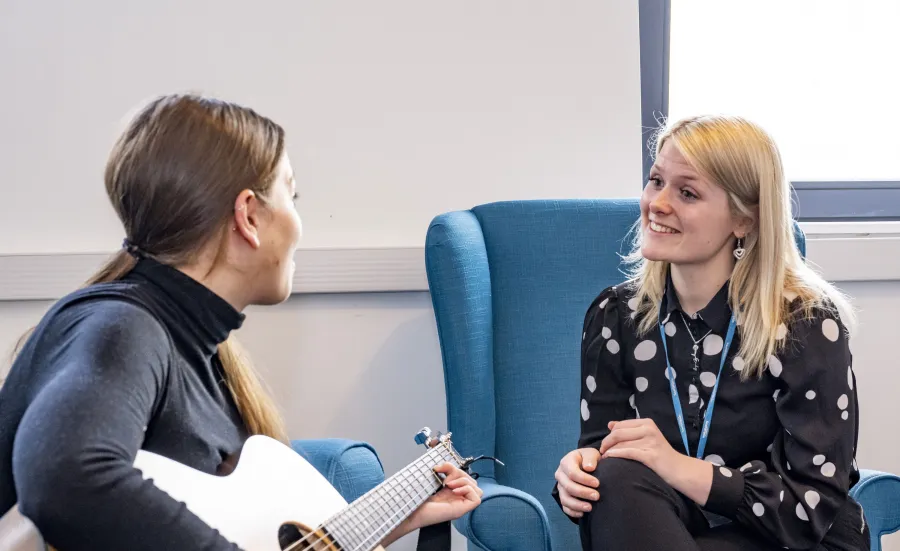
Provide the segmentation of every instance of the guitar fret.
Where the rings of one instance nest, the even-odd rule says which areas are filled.
[[[325,526],[339,547],[345,551],[371,551],[392,531],[435,492],[442,487],[442,482],[432,469],[445,461],[458,466],[458,462],[447,446],[440,444],[388,479],[381,485],[363,496],[346,509],[327,522]]]
[[[340,518],[340,528],[343,535],[343,542],[341,546],[346,549],[356,549],[361,542],[359,537],[352,528],[351,523],[352,519],[349,517]]]
[[[330,534],[332,539],[343,549],[347,549],[352,548],[352,542],[350,542],[342,525],[341,519],[337,518],[326,526],[326,531]]]
[[[359,504],[359,507],[355,507],[352,515],[353,521],[359,528],[361,532],[359,544],[353,549],[367,549],[366,542],[374,531],[378,529],[380,522],[379,516],[376,513],[377,504],[380,497],[381,489],[378,489]]]

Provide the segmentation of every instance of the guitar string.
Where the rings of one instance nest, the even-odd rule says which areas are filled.
[[[426,463],[426,457],[423,456],[413,463],[418,469],[411,472],[412,477],[416,482],[423,483],[435,477],[433,469],[428,467]],[[380,533],[386,525],[390,524],[394,520],[392,516],[353,549],[357,549],[360,545],[365,545],[371,537]],[[424,497],[417,489],[415,497],[400,506],[400,514],[404,513],[406,508],[413,502]],[[348,519],[351,530],[356,529],[359,536],[365,536],[358,530],[361,526],[359,522],[359,518]],[[404,499],[397,490],[398,486],[391,486],[389,482],[386,487],[393,492],[387,497],[393,497],[399,499]],[[374,504],[380,508],[383,506],[389,506],[389,500],[383,495],[389,492],[384,492],[378,496],[380,503]],[[439,453],[444,450],[437,449],[435,454],[436,458],[445,461],[449,460]],[[430,495],[426,493],[422,502],[426,501]],[[385,514],[390,511],[382,509]],[[395,478],[394,483],[398,482]]]
[[[308,540],[320,531],[324,531],[325,525],[338,519],[346,510],[337,513],[321,524],[317,529],[306,536],[286,547],[284,551],[299,551],[298,546],[302,544],[308,544],[304,549],[309,549],[325,540],[327,536],[323,535],[311,542]],[[435,455],[443,461],[450,461],[454,459],[451,454],[447,453],[452,456],[446,459],[441,452],[446,451],[450,451],[444,446],[434,448],[428,453],[419,458],[413,465],[416,465],[430,455]],[[397,513],[395,513],[389,520],[384,523],[372,534],[364,540],[358,545],[365,545],[368,540],[382,530],[388,523],[393,521]],[[399,512],[403,513],[405,508],[422,497],[418,490],[416,496],[404,503],[401,507]],[[377,493],[376,488],[371,491],[371,497]],[[331,542],[342,548],[344,547],[334,541]],[[416,474],[422,474],[427,471],[420,471]],[[356,546],[353,551],[359,550],[359,546]],[[433,474],[433,471],[429,470],[428,473]],[[427,500],[428,494],[425,495]]]
[[[296,542],[284,550],[287,551],[293,551],[295,547],[301,543],[310,543],[304,549],[311,549],[317,544],[323,541],[326,537],[324,535],[312,542],[305,542],[309,537],[314,536],[316,532],[313,532],[304,538]],[[393,521],[393,517],[396,516],[396,512],[391,518],[376,529],[375,532],[354,547],[354,551],[365,545],[372,536],[377,534],[388,524]],[[416,489],[416,496],[400,506],[400,514],[406,511],[404,511],[410,504],[423,497],[424,496]],[[410,466],[414,466],[423,461],[424,456],[415,462]],[[336,521],[338,517],[347,511],[343,511],[333,516]],[[351,539],[357,535],[351,532],[347,539]],[[342,545],[335,541],[331,542],[344,549]],[[415,474],[419,475],[424,474],[426,471],[419,471]],[[320,529],[324,527],[329,521],[327,521],[320,526]],[[422,482],[417,475],[416,477],[417,481]],[[425,494],[426,501],[429,494]],[[350,540],[349,544],[354,544],[354,542]],[[429,473],[433,474],[433,471],[428,471]],[[443,456],[438,456],[443,460]],[[341,527],[342,531],[345,527]]]
[[[368,545],[371,538],[379,534],[384,527],[393,522],[398,514],[403,514],[405,513],[404,509],[417,499],[421,498],[422,496],[417,488],[417,496],[408,501],[400,507],[400,510],[394,513],[389,520],[385,521],[376,531],[371,534],[358,546],[353,549],[353,551],[358,551]],[[443,487],[443,482],[431,469],[421,471],[417,474],[423,475],[430,480],[432,476],[438,481],[438,491]],[[450,461],[452,457],[448,458],[441,454],[440,457],[443,461]],[[430,496],[430,494],[425,494],[425,502]],[[425,480],[420,481],[425,483]]]
[[[330,521],[325,522],[315,531],[287,547],[284,551],[294,551],[296,547],[302,543],[307,543],[308,545],[303,549],[307,550],[312,549],[318,544],[327,538],[324,534],[314,541],[308,543],[306,540],[315,535]],[[391,518],[376,529],[375,532],[354,547],[353,551],[360,549],[360,547],[365,545],[371,537],[379,532],[388,524],[393,521],[393,517],[398,513],[395,513]],[[410,504],[423,497],[423,495],[416,489],[416,496],[401,505],[399,513],[403,513]],[[343,550],[344,547],[332,539],[332,542]],[[348,539],[356,535],[351,532],[348,537]],[[425,494],[426,501],[429,494]],[[332,534],[333,538],[338,534]],[[423,472],[419,472],[418,474],[423,474]],[[354,542],[350,541],[349,543],[353,544]],[[342,531],[345,527],[341,527]],[[420,481],[417,476],[417,481]],[[336,517],[340,515],[335,515]]]

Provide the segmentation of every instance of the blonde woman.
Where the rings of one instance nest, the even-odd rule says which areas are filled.
[[[788,188],[777,147],[761,128],[741,118],[710,116],[678,121],[663,132],[657,142],[657,157],[641,199],[641,212],[632,279],[602,292],[586,311],[582,348],[581,430],[578,448],[562,458],[553,491],[564,512],[579,524],[584,549],[746,550],[774,549],[869,550],[869,534],[861,508],[847,493],[859,478],[855,461],[858,427],[856,387],[848,345],[849,307],[842,295],[803,264],[793,237]]]
[[[109,549],[188,551],[237,549],[181,504],[144,479],[132,465],[139,447],[208,473],[216,473],[223,461],[237,452],[250,434],[263,434],[287,442],[281,418],[245,356],[238,352],[232,334],[242,325],[246,306],[278,304],[290,295],[294,268],[292,259],[301,237],[301,222],[295,206],[297,184],[285,149],[285,133],[279,125],[247,108],[209,98],[175,94],[154,100],[134,118],[112,151],[105,172],[106,190],[126,232],[123,247],[85,288],[73,292],[51,308],[25,342],[0,392],[0,515],[18,502],[21,513],[32,520],[49,544],[65,551]],[[479,504],[481,491],[464,471],[444,463],[445,486],[381,543],[386,545],[413,529],[459,517]]]

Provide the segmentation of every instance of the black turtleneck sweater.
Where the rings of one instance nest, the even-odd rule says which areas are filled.
[[[157,550],[232,550],[238,548],[142,476],[132,465],[138,449],[151,451],[208,473],[214,473],[225,458],[240,448],[247,434],[225,383],[216,352],[218,344],[242,324],[243,315],[201,284],[175,269],[144,259],[122,280],[88,287],[63,298],[50,309],[23,348],[0,391],[0,515],[18,502],[21,512],[35,523],[48,543],[66,551],[106,549]]]

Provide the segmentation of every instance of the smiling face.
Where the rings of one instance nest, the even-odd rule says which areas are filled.
[[[726,191],[703,176],[695,170],[671,141],[667,141],[661,148],[640,201],[642,234],[641,253],[648,260],[668,262],[675,265],[703,265],[733,254],[735,235],[742,236],[745,230],[739,219],[732,214]]]

